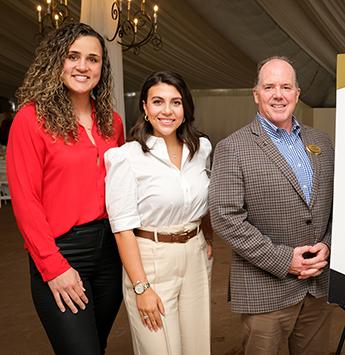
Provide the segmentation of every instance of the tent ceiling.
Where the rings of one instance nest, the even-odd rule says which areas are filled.
[[[159,25],[164,44],[162,51],[156,51],[149,45],[143,48],[138,57],[128,51],[124,53],[124,69],[125,91],[137,91],[145,77],[154,70],[167,69],[178,71],[182,74],[193,89],[247,88],[252,86],[255,77],[256,63],[267,56],[276,55],[286,55],[293,59],[298,71],[303,101],[313,107],[335,107],[335,84],[336,54],[345,52],[345,2],[341,0],[208,0],[156,0],[159,4]],[[24,74],[31,61],[37,42],[35,40],[36,26],[35,0],[12,1],[0,0],[0,96],[12,96],[23,79]],[[80,7],[80,0],[70,0],[74,17],[78,18]]]

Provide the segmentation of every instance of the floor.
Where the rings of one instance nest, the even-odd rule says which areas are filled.
[[[27,255],[22,247],[22,240],[15,223],[10,202],[0,208],[0,236],[1,240],[0,255],[0,350],[1,354],[8,355],[53,355],[46,337],[33,308],[29,286]],[[212,290],[212,355],[241,355],[240,334],[240,323],[239,316],[231,312],[230,307],[226,302],[226,297],[228,277],[228,270],[230,251],[223,241],[216,237],[214,251],[215,260],[213,269]],[[112,330],[109,340],[107,354],[131,355],[132,353],[129,327],[124,307],[122,306]],[[338,307],[334,307],[331,330],[330,345],[330,354],[334,354],[336,350],[342,330],[345,324],[345,312]],[[288,354],[286,348],[280,355]],[[345,354],[345,345],[342,353]]]

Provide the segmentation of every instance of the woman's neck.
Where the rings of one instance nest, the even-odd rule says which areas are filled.
[[[79,116],[90,115],[92,109],[90,97],[89,95],[72,95],[74,96],[70,96],[74,113],[77,117]]]
[[[169,158],[172,164],[173,164],[179,169],[181,169],[182,155],[183,144],[182,143],[177,137],[176,135],[172,136],[165,136],[163,137],[166,145]]]
[[[178,139],[176,135],[172,135],[168,136],[161,136],[161,138],[163,138],[167,147],[172,147],[176,146],[181,145],[181,143],[179,139]]]

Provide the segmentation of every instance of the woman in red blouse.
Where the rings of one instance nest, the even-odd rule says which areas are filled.
[[[25,241],[25,248],[29,251],[32,295],[36,309],[56,354],[91,355],[104,354],[108,335],[122,300],[121,283],[121,264],[107,217],[104,199],[104,186],[105,171],[103,155],[107,149],[124,144],[123,127],[120,117],[113,112],[111,98],[111,78],[110,63],[103,38],[89,26],[84,24],[70,24],[52,33],[39,46],[33,63],[27,73],[23,84],[17,93],[20,106],[12,124],[7,151],[7,171],[13,207],[17,222]]]

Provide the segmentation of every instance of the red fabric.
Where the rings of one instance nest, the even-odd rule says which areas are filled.
[[[114,113],[114,137],[106,140],[98,134],[96,124],[94,124],[92,132],[96,145],[92,144],[83,127],[79,126],[79,141],[67,144],[60,138],[53,139],[38,122],[34,104],[29,104],[21,109],[14,118],[10,133],[7,149],[7,172],[13,208],[19,228],[25,240],[25,247],[29,252],[42,276],[45,281],[52,279],[66,271],[70,266],[66,260],[59,251],[55,243],[55,238],[63,234],[76,225],[107,217],[105,205],[105,177],[104,152],[110,148],[124,144],[123,124],[118,114]]]

